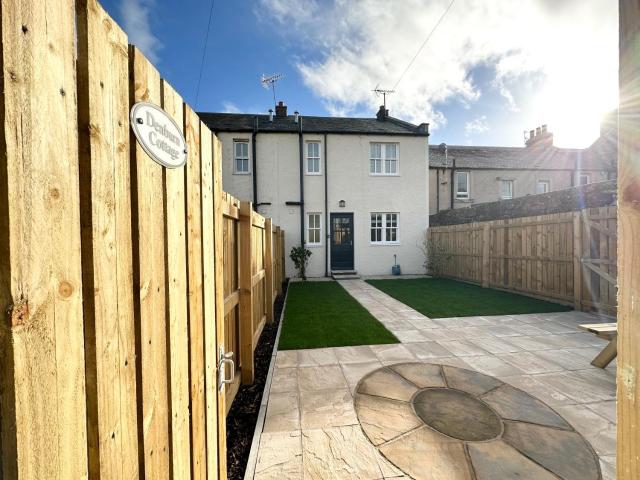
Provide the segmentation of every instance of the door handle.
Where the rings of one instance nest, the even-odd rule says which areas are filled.
[[[224,346],[220,346],[220,355],[218,365],[219,378],[218,387],[221,392],[225,384],[230,384],[234,382],[235,376],[235,365],[233,360],[234,352],[224,352]],[[229,379],[226,378],[226,365],[229,364],[231,371],[231,375]]]

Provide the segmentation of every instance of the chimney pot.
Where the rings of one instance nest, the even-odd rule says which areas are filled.
[[[269,121],[272,122],[273,120],[273,109],[270,109],[268,110],[269,114]]]
[[[537,127],[536,130],[536,137],[540,135],[541,133],[541,127]]]
[[[286,117],[287,115],[287,107],[282,100],[277,103],[275,111],[276,113],[276,117]]]
[[[294,122],[297,123],[298,123],[299,117],[299,113],[300,112],[296,111],[294,113]]]
[[[529,139],[532,140],[533,140],[535,132],[534,130],[530,130],[529,135]]]

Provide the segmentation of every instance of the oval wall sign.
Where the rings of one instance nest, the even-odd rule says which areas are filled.
[[[156,105],[146,102],[138,102],[133,105],[130,112],[130,120],[132,128],[138,142],[149,156],[158,163],[168,168],[177,168],[183,166],[186,162],[187,154],[186,141],[180,129],[173,119],[166,112]]]

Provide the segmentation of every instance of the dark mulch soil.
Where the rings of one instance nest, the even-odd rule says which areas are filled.
[[[274,305],[274,323],[265,325],[254,354],[255,366],[255,382],[251,385],[241,386],[228,414],[227,419],[227,464],[229,480],[239,480],[243,479],[250,450],[264,388],[273,350],[287,287],[286,283],[283,288],[283,295],[277,298]]]

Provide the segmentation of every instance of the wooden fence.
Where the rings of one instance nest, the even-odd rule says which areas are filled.
[[[616,238],[616,206],[595,208],[588,208],[578,212],[558,213],[538,216],[443,226],[430,227],[428,231],[429,268],[432,273],[476,283],[483,286],[515,291],[572,305],[577,309],[616,315]]]
[[[225,423],[227,388],[219,385],[221,353],[233,349],[226,337],[225,294],[227,284],[239,286],[241,344],[250,325],[250,350],[240,348],[243,379],[251,381],[252,353],[261,324],[268,317],[275,287],[267,288],[271,254],[265,235],[255,232],[272,228],[271,221],[253,213],[249,205],[230,206],[221,190],[221,144],[139,50],[128,44],[126,35],[95,0],[0,0],[3,73],[0,99],[0,308],[7,313],[0,323],[0,477],[9,479],[90,478],[205,479],[226,478]],[[160,105],[175,121],[186,137],[188,156],[186,166],[169,170],[154,162],[137,143],[130,130],[129,109],[138,100]],[[232,232],[223,226],[236,208],[239,227]]]
[[[281,293],[284,280],[284,272],[282,268],[283,243],[278,239],[283,238],[284,231],[277,227],[273,227],[271,219],[266,219],[253,211],[251,202],[242,202],[223,192],[224,280],[224,327],[228,350],[233,353],[235,373],[234,380],[226,394],[227,410],[229,409],[241,383],[248,384],[253,383],[254,373],[254,361],[253,354],[259,338],[266,322],[272,322],[275,297]]]

